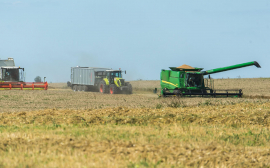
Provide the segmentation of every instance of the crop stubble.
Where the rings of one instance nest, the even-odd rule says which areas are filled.
[[[102,95],[98,93],[86,92],[75,92],[65,89],[58,90],[38,91],[2,91],[0,104],[1,108],[0,125],[1,136],[0,143],[0,164],[4,167],[108,167],[227,167],[270,167],[270,131],[270,103],[268,99],[242,99],[234,98],[214,99],[190,98],[178,99],[174,98],[158,99],[154,95],[144,93],[129,95]]]

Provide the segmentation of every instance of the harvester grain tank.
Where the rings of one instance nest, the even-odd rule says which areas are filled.
[[[236,91],[237,90],[222,90],[226,92],[217,92],[217,90],[214,90],[213,80],[210,78],[210,74],[212,74],[226,71],[245,67],[254,65],[259,68],[261,68],[257,61],[252,61],[254,62],[249,62],[230,66],[203,71],[202,72],[203,68],[195,68],[185,65],[178,67],[168,67],[172,70],[162,70],[160,76],[161,79],[160,82],[162,90],[161,91],[161,95],[165,96],[170,95],[176,95],[180,96],[185,95],[199,95],[203,96],[205,95],[216,96],[220,95],[231,96],[237,96],[241,97],[243,93],[241,89]],[[209,79],[204,79],[204,75],[209,75]]]
[[[47,82],[24,82],[24,68],[19,67],[15,66],[15,63],[13,58],[9,58],[6,60],[0,60],[0,88],[1,90],[14,89],[21,89],[19,90],[28,89],[33,89],[31,90],[38,89],[42,89],[47,90],[48,86]]]
[[[120,93],[132,94],[132,85],[128,82],[125,81],[122,77],[122,72],[124,71],[118,70],[113,70],[108,68],[86,67],[81,67],[77,66],[79,67],[71,67],[71,81],[66,84],[73,89],[75,91],[99,91],[99,92],[104,94],[105,93],[115,94]]]

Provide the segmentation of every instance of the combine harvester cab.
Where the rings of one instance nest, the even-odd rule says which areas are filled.
[[[226,71],[245,67],[254,65],[259,68],[261,68],[259,64],[255,61],[249,62],[226,67],[218,68],[202,72],[203,68],[194,68],[187,65],[183,65],[179,67],[170,67],[171,70],[162,70],[160,75],[161,93],[162,96],[176,95],[177,96],[183,96],[187,95],[192,96],[192,95],[207,96],[235,96],[241,97],[243,93],[241,89],[239,90],[214,90],[214,81],[210,78],[210,74],[212,74]],[[209,79],[205,79],[203,75],[209,75]],[[222,91],[224,92],[217,92]]]
[[[0,90],[9,90],[13,89],[22,90],[26,89],[35,90],[47,90],[48,88],[48,83],[46,82],[24,82],[24,68],[18,67],[15,66],[14,60],[13,58],[9,58],[6,60],[0,60]]]
[[[122,78],[122,71],[120,70],[113,70],[108,68],[86,67],[81,67],[77,66],[79,67],[71,67],[71,81],[67,82],[67,86],[71,87],[74,91],[99,91],[99,92],[104,94],[106,93],[115,94],[119,93],[132,94],[132,87],[130,83],[124,81],[126,80]]]

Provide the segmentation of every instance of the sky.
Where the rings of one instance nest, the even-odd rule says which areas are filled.
[[[270,0],[264,0],[257,1],[245,0],[232,1],[224,0],[195,0],[191,1],[183,0],[140,0],[136,1],[126,0],[27,0],[20,1],[14,0],[0,0],[0,59],[6,59],[13,56],[16,66],[25,67],[25,78],[27,82],[32,82],[36,76],[46,77],[47,82],[66,82],[70,80],[70,68],[75,66],[100,67],[126,70],[127,74],[123,76],[127,80],[159,80],[161,69],[167,69],[185,64],[207,70],[253,61],[258,61],[262,68],[258,69],[254,66],[213,74],[211,78],[247,78],[270,77]]]

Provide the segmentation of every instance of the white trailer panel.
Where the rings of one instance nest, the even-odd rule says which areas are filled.
[[[90,85],[94,86],[95,82],[95,72],[98,71],[104,71],[109,70],[108,68],[104,68],[90,67],[71,67],[71,84],[76,85]]]

